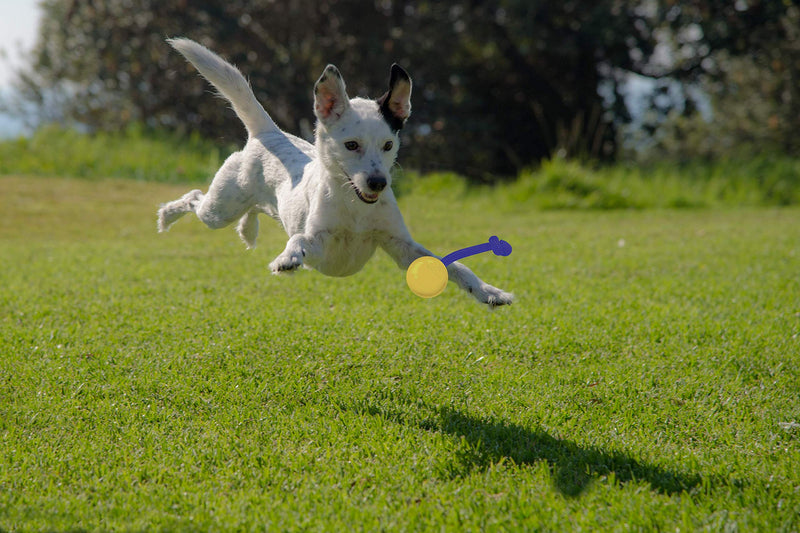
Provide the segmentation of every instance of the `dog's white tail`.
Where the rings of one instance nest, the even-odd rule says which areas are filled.
[[[257,100],[248,82],[236,67],[227,62],[217,55],[198,43],[186,38],[174,38],[166,41],[196,67],[199,72],[233,105],[233,109],[244,124],[250,137],[269,131],[279,129]]]

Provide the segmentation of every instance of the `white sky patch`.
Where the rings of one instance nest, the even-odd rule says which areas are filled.
[[[8,86],[12,77],[13,67],[19,67],[22,61],[20,50],[30,51],[35,43],[39,19],[39,13],[38,0],[0,0],[0,89]]]
[[[40,9],[38,5],[38,0],[0,0],[0,97],[8,94],[13,76],[14,70],[22,65],[25,53],[30,52],[35,43],[39,20]],[[0,139],[11,137],[26,133],[26,129],[21,118],[0,113]]]

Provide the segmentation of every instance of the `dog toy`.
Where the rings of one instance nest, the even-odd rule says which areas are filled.
[[[406,281],[411,291],[422,298],[432,298],[442,293],[447,285],[448,279],[447,266],[453,262],[470,256],[489,251],[499,256],[507,256],[511,254],[512,248],[508,242],[501,240],[497,236],[492,236],[487,243],[472,246],[455,251],[440,259],[433,256],[423,256],[413,261],[407,270]]]

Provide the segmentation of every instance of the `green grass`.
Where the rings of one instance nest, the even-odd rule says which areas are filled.
[[[600,166],[559,159],[544,162],[540,167],[523,172],[514,183],[504,186],[500,195],[484,187],[471,187],[463,177],[449,173],[420,176],[412,170],[403,174],[396,189],[401,194],[423,189],[427,192],[449,191],[489,197],[509,209],[552,209],[689,208],[724,206],[777,206],[800,205],[800,159],[776,154],[764,154],[757,157],[734,157],[714,162],[694,161],[686,163],[663,162],[646,166],[630,166],[623,164]],[[100,133],[89,135],[52,126],[39,129],[32,137],[0,141],[0,174],[76,177],[95,180],[113,177],[165,183],[206,183],[235,146],[222,147],[196,136],[187,139],[173,134],[149,131],[136,125],[121,133]]]
[[[155,234],[155,206],[185,192],[186,187],[113,180],[99,181],[1,177],[0,186],[0,531],[198,531],[243,530],[379,531],[621,530],[798,531],[800,521],[800,211],[796,207],[699,210],[535,211],[514,208],[503,189],[480,197],[442,189],[435,194],[406,193],[401,205],[413,234],[434,251],[445,253],[497,234],[515,246],[507,259],[484,254],[465,260],[481,277],[517,294],[515,305],[490,313],[451,285],[438,299],[422,300],[407,290],[402,272],[380,253],[357,276],[334,280],[309,271],[283,278],[267,274],[267,266],[286,240],[276,225],[264,219],[258,249],[246,252],[232,229],[212,232],[188,216],[165,235]]]
[[[597,167],[559,159],[544,162],[540,169],[523,173],[507,190],[508,199],[516,205],[534,205],[541,209],[604,209],[665,207],[670,208],[690,208],[714,206],[775,206],[800,204],[800,160],[782,156],[765,155],[748,159],[735,158],[713,162],[693,162],[685,164],[666,162],[656,165],[640,166],[617,165]]]
[[[161,132],[145,131],[143,127],[133,126],[124,132],[116,134],[101,133],[89,135],[52,125],[39,128],[32,136],[0,141],[0,175],[17,174],[47,176],[65,176],[92,179],[115,177],[170,183],[193,181],[204,182],[212,177],[232,148],[224,150],[212,143],[195,136],[185,138]]]

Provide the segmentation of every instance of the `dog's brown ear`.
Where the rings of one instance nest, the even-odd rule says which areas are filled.
[[[349,99],[347,95],[344,81],[338,69],[330,63],[325,69],[323,73],[314,86],[314,109],[316,117],[324,124],[330,124],[336,121],[342,116],[349,106]]]
[[[404,69],[395,63],[391,68],[389,86],[389,90],[377,100],[381,113],[393,131],[397,131],[401,129],[411,112],[411,104],[410,100],[412,89],[412,82],[410,77]]]

